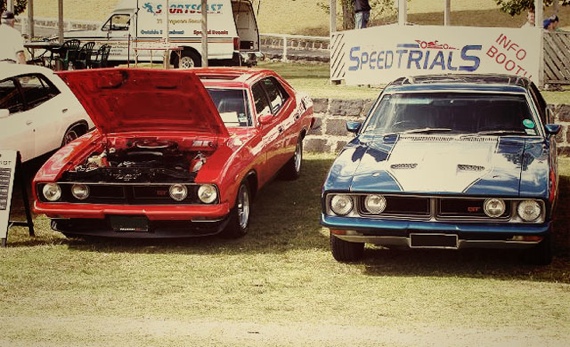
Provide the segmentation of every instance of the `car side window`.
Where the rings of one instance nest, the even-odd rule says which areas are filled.
[[[551,117],[551,112],[548,112],[548,107],[547,103],[542,96],[534,83],[531,83],[530,88],[532,98],[535,103],[540,115],[541,121],[542,119],[543,124],[553,123],[553,119],[546,119],[549,118],[553,118]]]
[[[17,81],[20,85],[23,96],[28,109],[34,108],[51,99],[60,93],[58,89],[47,81],[47,79],[43,76],[34,74],[34,75],[17,76]]]
[[[271,107],[272,113],[275,114],[279,111],[288,97],[287,93],[285,91],[281,85],[273,78],[270,77],[265,79],[261,82],[268,95]]]
[[[11,113],[15,113],[24,111],[24,103],[19,89],[14,80],[10,79],[0,81],[0,109],[8,109]]]
[[[264,89],[261,84],[257,83],[257,84],[253,85],[252,90],[256,112],[259,115],[272,114],[268,99]]]

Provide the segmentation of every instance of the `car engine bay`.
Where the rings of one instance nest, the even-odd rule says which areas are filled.
[[[83,162],[66,172],[63,178],[64,181],[84,182],[131,182],[135,183],[180,182],[193,182],[198,172],[206,162],[206,151],[200,150],[206,147],[211,151],[211,142],[194,141],[195,149],[182,149],[178,142],[170,140],[160,140],[152,138],[143,138],[141,139],[130,139],[122,143],[109,143],[100,151],[95,152],[88,156]]]

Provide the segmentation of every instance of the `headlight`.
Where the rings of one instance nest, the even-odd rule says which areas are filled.
[[[387,205],[386,200],[384,196],[380,195],[372,194],[374,195],[370,195],[366,196],[364,203],[366,210],[373,214],[378,214],[382,213],[385,209]]]
[[[173,184],[169,189],[169,194],[172,199],[176,201],[180,201],[184,200],[187,196],[188,195],[188,191],[186,186],[181,184]]]
[[[42,191],[43,195],[47,201],[53,202],[58,201],[61,197],[62,192],[60,187],[58,184],[54,183],[47,183],[42,189]]]
[[[541,206],[537,201],[533,200],[526,200],[521,202],[520,202],[517,208],[517,212],[521,219],[527,222],[535,221],[541,214]]]
[[[71,189],[72,194],[76,199],[81,200],[88,198],[90,191],[88,186],[84,184],[74,184]]]
[[[334,195],[330,201],[330,207],[333,212],[338,215],[342,216],[346,215],[352,211],[354,205],[351,196],[347,195]]]
[[[486,215],[492,218],[497,218],[501,216],[505,212],[506,206],[504,200],[495,198],[493,198],[485,200],[484,205],[484,211]]]
[[[215,202],[217,198],[217,191],[215,187],[215,186],[208,184],[204,185],[201,185],[198,190],[198,197],[202,202],[207,204]]]

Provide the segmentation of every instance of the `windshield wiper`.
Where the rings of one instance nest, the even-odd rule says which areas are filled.
[[[486,131],[481,131],[476,134],[477,135],[526,135],[528,134],[524,131],[520,130],[490,130]]]
[[[401,132],[404,134],[417,134],[428,133],[426,134],[432,133],[445,132],[449,132],[453,130],[449,128],[437,128],[425,127],[427,128],[413,129]]]

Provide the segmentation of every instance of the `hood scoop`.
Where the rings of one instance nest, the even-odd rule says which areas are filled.
[[[486,167],[478,165],[462,164],[458,164],[457,167],[458,171],[473,172],[477,172],[484,171]]]
[[[390,168],[394,170],[409,169],[414,169],[416,168],[418,164],[416,163],[402,163],[398,164],[392,164],[391,163]]]

